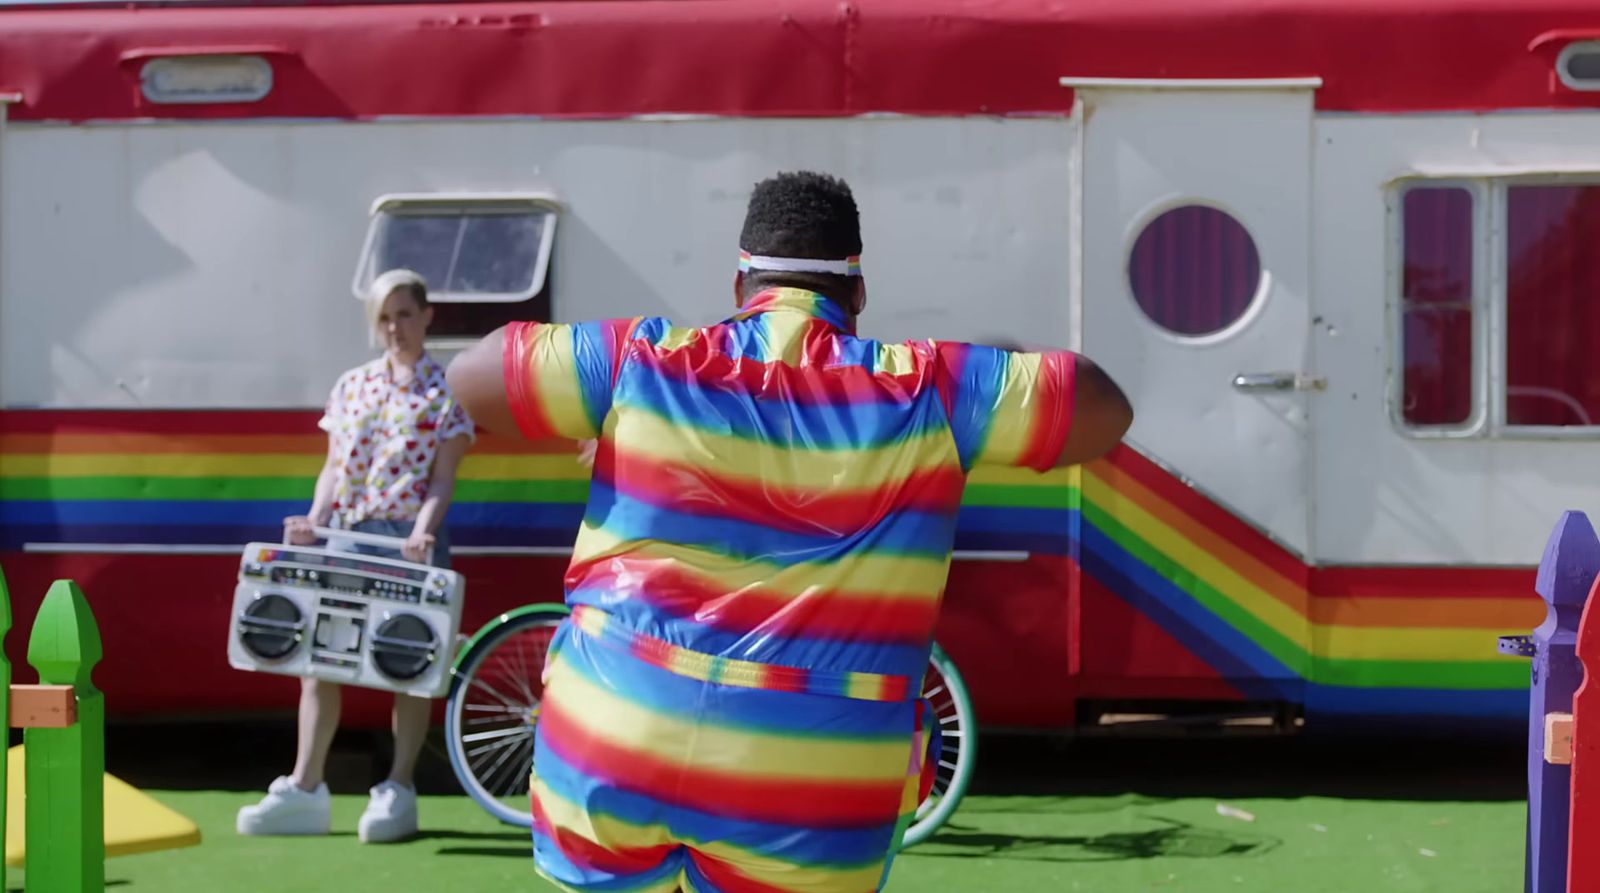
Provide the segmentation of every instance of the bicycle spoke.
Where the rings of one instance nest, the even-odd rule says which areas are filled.
[[[510,784],[509,790],[503,785],[495,781],[499,776],[499,771],[494,769],[486,785],[491,792],[503,795],[511,793],[516,793],[527,776],[532,764],[533,740],[530,735],[519,741],[515,748],[509,752],[511,759],[505,762],[505,768],[509,770],[509,777],[506,782]],[[526,748],[526,756],[522,755]]]
[[[499,753],[517,746],[520,741],[504,739],[495,739],[486,744],[467,750],[467,756],[474,757],[489,754]],[[474,762],[474,766],[482,766],[482,761]],[[483,777],[482,773],[474,772],[480,779]],[[485,760],[490,758],[485,756]]]
[[[526,727],[514,726],[497,730],[473,733],[462,736],[461,741],[466,742],[474,742],[502,738],[509,736],[526,734]]]
[[[491,697],[501,702],[504,706],[514,708],[518,706],[515,701],[500,692],[480,677],[474,676],[471,681],[471,687],[477,689],[487,692]]]
[[[528,682],[529,676],[526,661],[520,658],[520,648],[518,648],[519,656],[515,661],[510,656],[498,657],[493,666],[494,671],[499,678],[515,687],[520,693],[530,700],[537,700]]]
[[[486,738],[473,742],[471,747],[464,747],[464,751],[469,755],[474,756],[488,752],[497,752],[501,749],[512,746],[516,743],[515,734],[507,734]],[[519,728],[509,731],[518,733],[523,731]],[[464,735],[461,740],[464,746],[467,742]]]
[[[521,750],[523,741],[519,739],[513,743],[510,747],[505,749],[499,758],[483,777],[487,787],[493,792],[492,781],[509,759]]]
[[[509,717],[519,717],[529,711],[527,707],[494,707],[487,704],[462,704],[461,709],[476,714],[503,714]],[[505,722],[492,717],[473,717],[466,722]]]
[[[533,672],[531,665],[527,658],[527,641],[519,641],[516,652],[518,660],[518,679],[525,695],[531,701],[537,700],[529,681],[538,675]]]

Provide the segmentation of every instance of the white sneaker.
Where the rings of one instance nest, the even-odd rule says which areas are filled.
[[[244,835],[326,835],[330,828],[330,797],[327,785],[321,784],[313,791],[306,791],[293,783],[288,777],[279,777],[271,783],[267,794],[259,803],[241,808],[237,817],[237,832]]]
[[[371,799],[358,824],[359,839],[364,843],[382,843],[402,841],[415,836],[418,830],[417,797],[415,790],[392,781],[385,781],[370,789]]]

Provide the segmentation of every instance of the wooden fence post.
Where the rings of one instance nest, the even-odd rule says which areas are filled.
[[[1571,808],[1568,842],[1569,867],[1566,890],[1570,893],[1600,890],[1600,682],[1595,681],[1595,674],[1600,673],[1600,607],[1595,606],[1600,600],[1600,580],[1597,580],[1583,612],[1576,643],[1576,653],[1584,671],[1584,682],[1574,696],[1572,731]]]
[[[1600,570],[1600,540],[1583,512],[1565,511],[1548,540],[1536,580],[1536,590],[1549,607],[1546,619],[1530,637],[1502,638],[1500,650],[1532,657],[1529,727],[1529,808],[1525,889],[1530,893],[1561,893],[1566,889],[1571,788],[1571,766],[1547,760],[1547,728],[1551,714],[1569,715],[1582,671],[1575,653],[1577,631],[1584,604]]]
[[[104,881],[104,702],[91,680],[92,669],[102,659],[102,645],[95,620],[80,588],[71,580],[58,580],[51,586],[39,610],[29,641],[28,661],[38,672],[42,684],[73,685],[76,703],[76,722],[67,728],[27,728],[24,733],[27,793],[26,804],[27,847],[25,893],[103,893]]]

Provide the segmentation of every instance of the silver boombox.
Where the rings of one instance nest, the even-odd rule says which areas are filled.
[[[229,662],[234,668],[322,679],[332,682],[436,698],[446,693],[457,643],[465,585],[461,574],[427,565],[324,548],[251,542],[241,558],[228,641]],[[317,527],[315,534],[397,549],[402,539]]]

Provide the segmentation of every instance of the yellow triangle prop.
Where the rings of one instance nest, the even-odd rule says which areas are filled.
[[[202,841],[200,831],[193,822],[123,781],[105,774],[105,844],[107,857],[197,845]],[[25,811],[24,807],[25,761],[23,746],[9,748],[7,755],[7,793],[6,798],[5,863],[13,868],[24,864]]]

